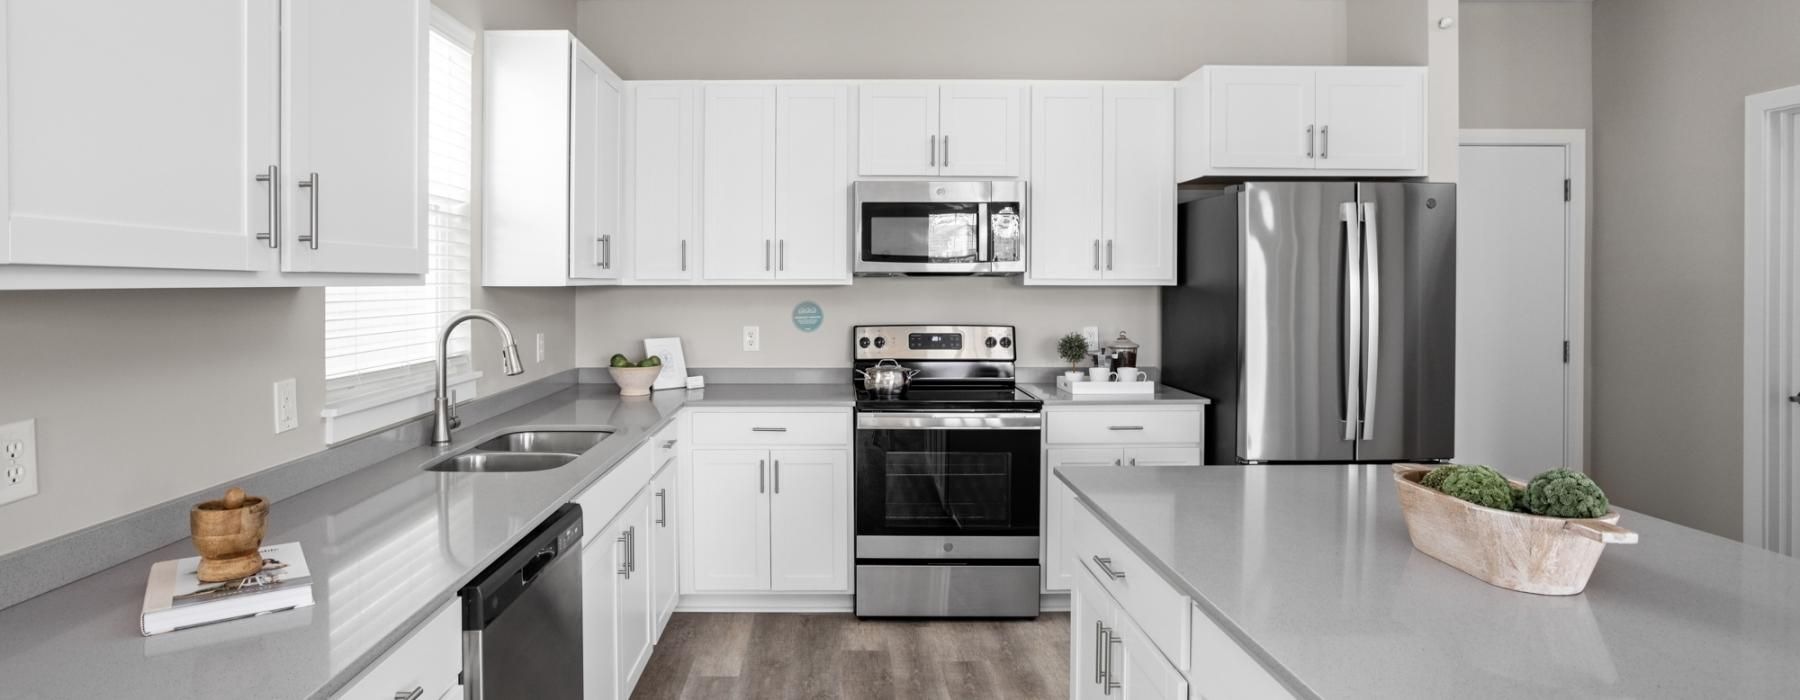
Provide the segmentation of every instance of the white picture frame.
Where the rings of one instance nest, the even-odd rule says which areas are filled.
[[[663,369],[652,386],[653,390],[685,389],[687,382],[687,370],[680,337],[666,337],[664,338],[648,338],[644,340],[645,354],[657,356],[661,361]]]

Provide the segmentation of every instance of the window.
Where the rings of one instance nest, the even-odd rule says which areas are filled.
[[[471,307],[472,257],[473,51],[474,32],[435,11],[429,39],[427,146],[429,261],[424,285],[336,287],[326,288],[325,317],[326,442],[341,440],[427,411],[434,383],[437,331],[451,315]],[[449,342],[451,382],[464,390],[460,398],[471,398],[475,377],[469,357],[469,328],[465,325],[457,330]]]

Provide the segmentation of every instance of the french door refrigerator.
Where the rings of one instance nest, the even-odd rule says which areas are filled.
[[[1455,187],[1447,183],[1334,182],[1253,182],[1208,192],[1182,205],[1179,284],[1162,289],[1162,382],[1212,398],[1206,429],[1208,463],[1377,463],[1450,459],[1453,451],[1455,352]]]

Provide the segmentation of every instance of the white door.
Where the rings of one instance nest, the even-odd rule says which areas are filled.
[[[1046,451],[1045,488],[1046,500],[1043,565],[1046,591],[1070,590],[1073,575],[1079,571],[1080,565],[1074,561],[1075,551],[1071,545],[1070,528],[1077,504],[1072,493],[1054,473],[1056,468],[1068,466],[1120,466],[1123,462],[1123,450],[1119,448],[1053,448]]]
[[[424,274],[427,262],[425,219],[425,149],[427,1],[416,0],[370,3],[359,0],[312,0],[286,4],[284,105],[286,116],[284,186],[288,194],[282,269],[297,272]]]
[[[3,7],[0,78],[0,208],[0,263],[221,270],[265,270],[276,258],[267,239],[272,184],[255,180],[278,163],[279,12],[276,0],[199,3],[150,3],[121,0],[76,3],[64,0],[12,0]]]
[[[775,160],[775,86],[734,83],[708,85],[704,88],[703,133],[702,255],[705,280],[765,280],[774,278],[776,164]]]
[[[850,563],[849,488],[850,473],[847,453],[841,450],[784,450],[771,452],[771,488],[769,538],[771,591],[848,591]]]
[[[1316,165],[1319,169],[1412,171],[1423,168],[1424,148],[1425,72],[1418,68],[1333,68],[1318,70],[1316,100],[1319,147]]]
[[[1014,177],[1022,175],[1021,163],[1024,89],[1017,85],[995,85],[945,84],[941,90],[939,148],[939,172],[946,176]]]
[[[1103,89],[1100,85],[1046,84],[1032,87],[1032,144],[1030,190],[1032,213],[1027,281],[1046,282],[1099,279],[1102,267],[1103,215]]]
[[[1095,700],[1110,699],[1111,693],[1105,689],[1104,671],[1105,663],[1103,642],[1105,633],[1110,629],[1116,606],[1108,595],[1085,569],[1080,569],[1073,576],[1070,603],[1070,619],[1069,696],[1071,700]]]
[[[1566,338],[1566,267],[1568,204],[1564,200],[1567,154],[1562,146],[1463,146],[1460,150],[1461,173],[1458,190],[1456,441],[1456,461],[1491,465],[1506,473],[1523,476],[1560,466],[1579,466],[1579,456],[1569,453],[1567,390],[1568,374],[1563,353]]]
[[[1105,88],[1104,222],[1107,228],[1104,277],[1118,282],[1175,283],[1176,233],[1174,114],[1174,89],[1167,86],[1109,86]]]
[[[648,281],[676,281],[693,279],[698,269],[698,246],[692,239],[698,213],[697,148],[694,86],[682,84],[627,84],[627,148],[625,236],[629,237],[632,279]]]
[[[850,265],[848,249],[850,165],[849,150],[849,88],[841,85],[785,85],[778,87],[776,103],[776,278],[800,281],[849,281]]]
[[[690,509],[692,520],[684,524],[689,531],[691,576],[694,592],[760,591],[769,589],[770,509],[768,491],[768,452],[760,450],[697,450],[691,453]]]
[[[623,527],[625,567],[618,584],[617,603],[617,698],[628,698],[649,659],[652,648],[651,632],[653,628],[651,582],[654,575],[649,554],[653,536],[650,517],[654,502],[646,493],[641,493],[621,513],[615,522]]]
[[[1211,68],[1209,96],[1210,146],[1211,165],[1216,168],[1309,169],[1315,167],[1313,134],[1316,127],[1314,104],[1314,70],[1309,68],[1265,67],[1233,67]]]
[[[573,41],[570,136],[571,152],[569,159],[570,183],[569,215],[570,277],[581,279],[616,279],[620,276],[619,241],[622,165],[621,149],[622,81],[582,44]]]
[[[928,176],[938,174],[939,86],[935,83],[872,83],[859,86],[859,138],[858,161],[860,174],[866,176]]]
[[[654,625],[652,639],[658,639],[679,600],[679,587],[676,519],[673,515],[676,502],[676,468],[672,466],[665,469],[652,483],[649,491],[653,505],[649,554],[651,565],[652,608]]]
[[[584,546],[581,554],[583,571],[582,645],[584,697],[590,700],[615,698],[618,686],[617,659],[617,594],[620,577],[617,573],[623,562],[623,544],[620,540],[622,529],[614,523],[606,526]]]

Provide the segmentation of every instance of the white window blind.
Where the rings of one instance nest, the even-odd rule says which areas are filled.
[[[433,381],[438,330],[450,315],[471,307],[471,228],[473,125],[473,33],[439,16],[430,34],[428,61],[428,227],[429,259],[425,284],[416,286],[327,287],[325,307],[325,348],[326,404],[331,405],[377,396],[428,390]],[[466,325],[454,333],[449,344],[452,375],[469,371],[469,331]]]

